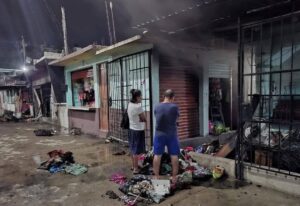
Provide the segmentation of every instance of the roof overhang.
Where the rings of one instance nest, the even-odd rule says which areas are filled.
[[[23,70],[19,69],[14,69],[0,68],[0,73],[5,73],[18,72],[23,72]]]
[[[52,62],[52,61],[60,59],[63,56],[62,53],[50,52],[44,52],[43,58],[42,56],[40,59],[36,60],[37,61],[33,64],[37,67],[43,66],[45,65],[49,63],[47,62]]]
[[[102,55],[107,56],[113,58],[121,56],[123,56],[138,52],[150,49],[153,47],[153,44],[143,41],[143,37],[141,35],[137,35],[133,37],[117,43],[102,49],[98,50],[96,53],[96,55]]]
[[[95,45],[90,45],[77,51],[62,57],[62,58],[55,60],[50,62],[49,65],[55,66],[59,66],[63,67],[71,64],[79,62],[85,59],[87,59],[95,55],[96,51],[105,46]]]

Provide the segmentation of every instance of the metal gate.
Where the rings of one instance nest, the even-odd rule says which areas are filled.
[[[300,12],[293,12],[293,13],[263,21],[259,23],[251,24],[240,26],[239,40],[239,119],[240,125],[238,143],[236,164],[237,168],[237,177],[243,178],[244,169],[259,171],[263,170],[267,173],[282,174],[299,178],[300,176],[300,20]]]
[[[122,114],[126,109],[131,97],[130,92],[131,89],[138,89],[142,91],[142,105],[146,115],[147,120],[145,129],[146,137],[146,142],[147,146],[151,146],[152,128],[152,116],[151,95],[151,54],[149,50],[144,52],[138,53],[120,58],[108,63],[108,68],[107,72],[108,78],[108,92],[109,98],[108,102],[109,108],[109,136],[119,141],[124,142],[128,142],[128,131],[121,128],[120,126]]]

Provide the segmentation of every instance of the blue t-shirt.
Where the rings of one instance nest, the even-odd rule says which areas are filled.
[[[156,120],[156,130],[155,132],[156,136],[164,136],[177,137],[177,119],[179,116],[179,110],[177,105],[172,103],[159,103],[159,104],[155,106],[154,112]]]

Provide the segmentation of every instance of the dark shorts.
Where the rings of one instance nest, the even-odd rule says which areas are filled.
[[[139,155],[140,154],[145,153],[145,132],[143,131],[138,131],[129,129],[128,136],[129,145],[131,152],[131,154],[135,155]]]
[[[165,149],[165,147],[167,147],[169,155],[174,156],[175,156],[179,155],[180,151],[179,143],[178,140],[177,136],[155,136],[154,141],[154,154],[157,155],[161,155],[164,153]]]

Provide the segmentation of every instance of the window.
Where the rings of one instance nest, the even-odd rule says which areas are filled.
[[[92,68],[87,69],[73,72],[71,74],[72,86],[72,90],[73,106],[82,107],[80,106],[90,107],[94,107],[95,105],[95,98],[94,85],[93,72]]]

